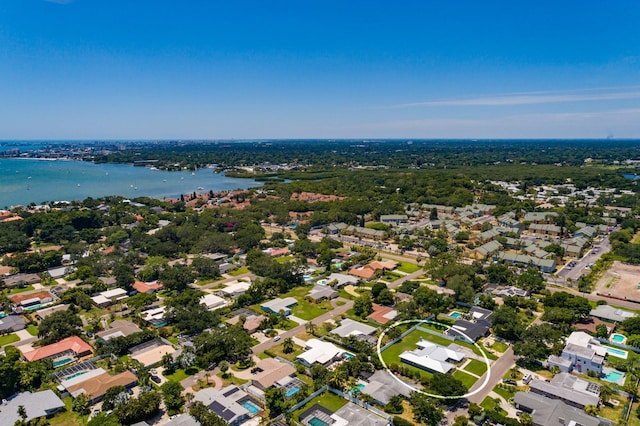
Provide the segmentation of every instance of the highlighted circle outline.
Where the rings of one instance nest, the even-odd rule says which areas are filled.
[[[458,399],[467,398],[481,392],[489,383],[491,372],[491,364],[485,352],[477,342],[473,343],[475,347],[479,349],[484,359],[487,369],[484,381],[478,389],[460,396],[447,396],[429,393],[416,388],[405,382],[394,374],[388,367],[381,354],[381,345],[382,339],[388,331],[400,325],[411,323],[426,323],[444,327],[448,330],[453,328],[445,324],[434,321],[423,319],[410,319],[396,322],[382,331],[377,341],[376,349],[378,357],[386,371],[397,381],[404,386],[414,391],[427,396],[439,399]],[[455,331],[470,341],[474,341],[461,330],[456,329]]]

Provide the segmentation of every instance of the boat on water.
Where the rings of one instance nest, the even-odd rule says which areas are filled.
[[[201,186],[197,187],[197,190],[204,190],[205,188]]]

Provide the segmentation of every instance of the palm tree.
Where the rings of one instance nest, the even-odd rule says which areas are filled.
[[[584,409],[585,413],[592,416],[596,416],[599,412],[599,408],[597,406],[593,405],[588,405],[584,407]]]
[[[283,342],[283,352],[286,354],[288,354],[294,351],[294,343],[291,337],[287,337]]]
[[[600,388],[600,400],[601,402],[606,404],[613,393],[613,391],[610,387],[606,385],[602,385]]]

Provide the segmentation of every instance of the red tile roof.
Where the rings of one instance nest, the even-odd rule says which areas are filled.
[[[52,294],[47,291],[42,291],[36,293],[26,294],[22,293],[14,295],[9,297],[14,304],[19,304],[23,301],[30,299],[36,298],[43,299],[47,299],[47,298],[51,299],[53,298]]]
[[[56,343],[38,348],[23,354],[28,361],[35,361],[51,357],[69,350],[73,351],[78,356],[87,353],[92,353],[93,349],[90,345],[77,336],[71,336]]]
[[[137,281],[139,282],[135,282],[132,286],[134,289],[140,293],[144,293],[156,291],[160,290],[163,288],[163,284],[158,282],[153,282],[149,283],[143,282]]]

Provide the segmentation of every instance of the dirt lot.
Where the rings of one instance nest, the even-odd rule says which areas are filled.
[[[640,283],[640,265],[630,265],[615,261],[609,270],[604,273],[597,285],[597,292],[605,295],[610,294],[613,296],[638,300],[640,299],[640,289],[637,288]]]

